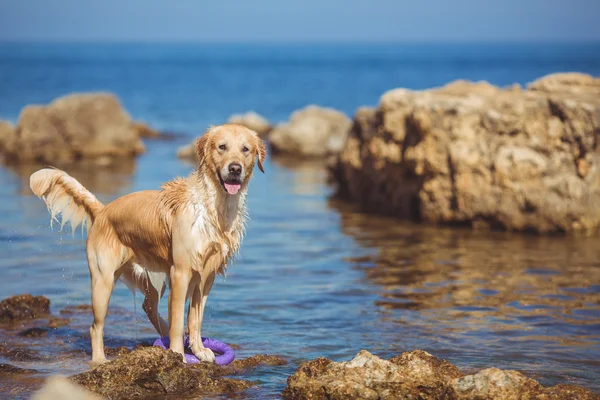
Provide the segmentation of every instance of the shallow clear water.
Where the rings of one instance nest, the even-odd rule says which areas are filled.
[[[229,269],[227,278],[219,278],[209,298],[203,334],[240,345],[238,358],[260,353],[284,355],[290,362],[286,367],[264,367],[247,375],[261,384],[244,395],[250,398],[277,397],[299,362],[321,356],[345,361],[364,348],[384,358],[419,347],[468,370],[489,366],[521,370],[547,384],[570,382],[600,390],[600,249],[595,238],[536,237],[502,233],[476,234],[466,230],[427,227],[361,213],[346,204],[332,199],[322,164],[269,159],[265,174],[257,174],[250,187],[249,204],[251,218],[239,258]],[[350,114],[359,105],[376,103],[380,93],[395,86],[430,87],[455,78],[487,79],[497,84],[523,83],[554,70],[581,70],[600,75],[600,52],[597,47],[449,47],[397,47],[317,48],[161,47],[61,46],[57,47],[0,45],[0,118],[15,119],[20,108],[29,102],[46,102],[69,91],[103,89],[118,93],[133,116],[184,135],[172,141],[148,141],[148,152],[133,163],[111,170],[68,170],[105,202],[132,191],[154,188],[175,176],[189,173],[191,166],[176,159],[175,149],[211,123],[219,123],[231,113],[254,109],[275,120],[286,118],[290,111],[311,102],[337,107]],[[89,303],[89,280],[81,236],[50,229],[48,213],[41,201],[30,194],[27,183],[31,168],[5,169],[0,169],[0,293],[2,298],[21,293],[43,294],[51,299],[54,314],[68,306]],[[29,349],[29,357],[0,357],[0,361],[40,370],[42,376],[54,373],[72,374],[88,368],[90,311],[74,314],[72,323],[40,339],[23,339],[5,330],[0,345]],[[107,345],[113,347],[151,341],[155,334],[139,307],[135,324],[132,294],[120,283],[113,294],[106,331]]]

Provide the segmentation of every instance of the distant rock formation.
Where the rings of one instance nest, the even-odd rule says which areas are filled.
[[[269,140],[274,153],[283,153],[299,157],[323,157],[340,152],[344,147],[351,125],[350,119],[346,115],[336,110],[312,105],[292,113],[288,122],[277,125],[269,135]]]
[[[142,123],[134,123],[114,95],[105,93],[93,93],[89,94],[72,94],[55,100],[47,106],[31,105],[24,108],[21,113],[16,127],[12,128],[9,123],[0,123],[0,150],[8,163],[25,163],[34,162],[54,165],[68,163],[82,159],[98,159],[101,164],[110,163],[110,158],[123,157],[131,157],[143,153],[145,149],[140,137],[157,137],[158,133]]]
[[[271,131],[273,127],[272,126],[267,119],[255,112],[251,111],[243,114],[235,114],[231,115],[227,121],[227,123],[242,125],[256,132],[259,136],[264,137],[268,135]]]
[[[384,94],[377,108],[361,108],[356,113],[352,130],[344,148],[331,165],[331,176],[338,185],[341,196],[381,213],[433,223],[465,225],[542,233],[595,233],[600,225],[600,179],[598,143],[600,132],[600,79],[582,74],[554,74],[535,81],[524,90],[517,86],[501,89],[484,82],[456,81],[443,87],[422,91],[395,89]]]
[[[403,353],[389,360],[384,360],[362,349],[352,361],[338,363],[325,358],[320,358],[301,364],[294,375],[288,378],[287,386],[282,394],[285,399],[312,399],[316,400],[347,399],[424,399],[446,399],[450,400],[485,399],[572,399],[588,400],[598,399],[598,395],[586,389],[572,385],[559,385],[548,388],[542,387],[538,382],[515,371],[492,368],[482,370],[472,375],[464,375],[455,366],[444,360],[439,359],[424,351],[418,350]]]

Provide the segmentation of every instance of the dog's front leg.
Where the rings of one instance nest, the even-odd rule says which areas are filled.
[[[211,273],[204,277],[198,286],[194,290],[190,305],[190,314],[188,320],[190,339],[190,345],[195,356],[202,361],[215,362],[215,356],[212,350],[204,347],[201,337],[201,331],[205,305],[215,278],[215,273]]]
[[[184,330],[184,318],[186,297],[191,277],[191,267],[184,265],[176,265],[171,267],[170,276],[169,309],[169,328],[170,350],[181,354],[185,363],[183,338]]]

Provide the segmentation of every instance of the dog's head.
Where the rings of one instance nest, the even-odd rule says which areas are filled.
[[[227,124],[209,128],[204,135],[197,140],[197,149],[199,161],[199,169],[206,173],[215,184],[221,186],[228,194],[233,195],[237,194],[241,187],[245,187],[251,177],[256,159],[259,169],[264,173],[263,164],[267,153],[265,144],[255,132],[243,126],[234,124]]]

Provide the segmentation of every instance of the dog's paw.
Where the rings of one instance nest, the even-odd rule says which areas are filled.
[[[101,357],[94,359],[93,358],[90,362],[89,360],[90,367],[94,368],[98,366],[108,362],[108,359],[105,357],[99,358]]]
[[[193,351],[194,355],[201,361],[210,362],[214,363],[216,359],[214,354],[212,350],[208,348],[198,348]]]

